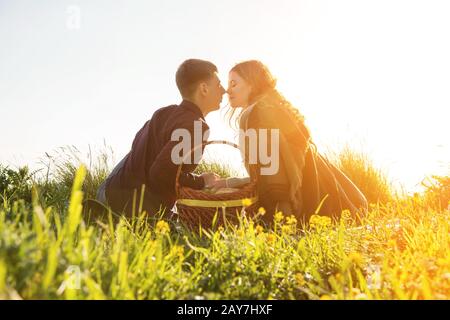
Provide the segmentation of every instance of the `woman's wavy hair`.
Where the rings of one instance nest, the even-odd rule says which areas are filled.
[[[252,104],[256,102],[266,104],[273,106],[277,106],[281,108],[286,108],[296,118],[298,122],[304,125],[304,118],[297,108],[295,108],[276,88],[277,81],[276,79],[269,70],[267,66],[260,61],[256,60],[249,60],[237,64],[230,70],[237,73],[242,78],[251,86],[251,91],[249,97],[249,104]],[[232,121],[233,117],[236,117],[234,125],[238,128],[240,116],[242,112],[230,107],[228,114],[228,119],[230,126],[233,126]]]

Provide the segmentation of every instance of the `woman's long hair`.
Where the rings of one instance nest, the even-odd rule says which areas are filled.
[[[281,108],[285,108],[294,116],[298,123],[304,126],[304,118],[297,108],[295,108],[276,88],[277,80],[263,63],[257,60],[249,60],[237,64],[230,70],[237,73],[242,78],[251,86],[251,91],[249,97],[249,104],[261,101],[261,103],[268,104],[272,106],[276,106]],[[234,124],[238,129],[240,116],[243,110],[237,111],[237,108],[231,108],[228,112],[228,119],[230,126],[233,126],[232,121],[233,117],[236,118]]]

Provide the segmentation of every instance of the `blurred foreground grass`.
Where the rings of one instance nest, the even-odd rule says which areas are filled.
[[[347,150],[338,164],[366,194],[372,191],[370,210],[360,226],[354,223],[346,211],[339,222],[332,222],[327,217],[313,216],[308,226],[300,226],[294,217],[286,217],[281,213],[275,215],[273,224],[270,228],[262,224],[259,219],[241,219],[239,225],[229,225],[211,230],[189,230],[174,220],[170,220],[162,213],[142,214],[133,220],[107,218],[102,221],[87,223],[82,215],[82,199],[94,196],[97,187],[110,171],[105,158],[85,168],[78,160],[61,161],[54,172],[36,180],[26,167],[18,170],[0,167],[0,299],[450,299],[450,214],[448,206],[450,198],[450,179],[446,177],[431,177],[423,193],[412,196],[401,196],[392,194],[382,173],[375,170],[369,162]],[[215,170],[225,177],[227,172],[221,164],[204,165],[205,170]]]

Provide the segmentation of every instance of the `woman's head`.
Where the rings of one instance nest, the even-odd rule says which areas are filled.
[[[249,60],[237,64],[230,70],[228,88],[227,92],[229,96],[230,108],[228,111],[228,119],[230,126],[233,126],[233,119],[235,120],[234,124],[239,128],[240,112],[236,112],[238,107],[245,108],[258,101],[262,107],[269,105],[272,107],[284,108],[295,117],[296,121],[304,126],[304,117],[300,114],[299,110],[292,105],[276,88],[277,81],[266,66],[261,62],[257,60]],[[305,133],[309,136],[309,132]]]
[[[229,75],[228,88],[227,92],[229,96],[229,101],[232,108],[242,107],[244,108],[258,100],[258,98],[262,96],[276,87],[276,80],[264,64],[257,60],[249,60],[237,64],[230,70]]]

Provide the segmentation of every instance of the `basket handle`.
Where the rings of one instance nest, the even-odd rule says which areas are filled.
[[[224,140],[210,140],[212,141],[203,142],[202,144],[195,147],[190,150],[187,155],[184,156],[183,160],[179,166],[178,167],[175,181],[175,185],[176,197],[179,198],[179,193],[180,185],[179,180],[181,173],[181,171],[184,161],[187,157],[191,155],[193,151],[197,150],[198,148],[212,144],[223,144],[231,146],[239,150],[239,146],[235,143]]]

